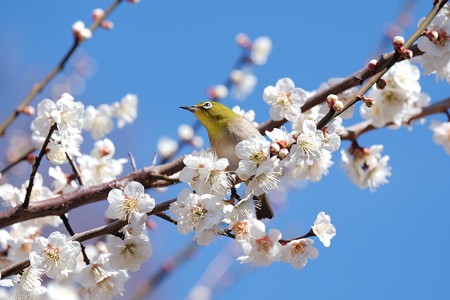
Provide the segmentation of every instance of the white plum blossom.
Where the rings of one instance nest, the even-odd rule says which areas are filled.
[[[225,220],[225,214],[228,210],[227,207],[231,204],[227,204],[221,199],[214,195],[208,194],[200,195],[192,193],[189,189],[183,189],[179,194],[176,201],[170,205],[170,210],[172,214],[176,216],[178,232],[181,234],[188,234],[193,230],[195,230],[196,236],[202,236],[205,230],[220,229],[216,226]]]
[[[21,205],[24,201],[29,182],[28,180],[23,183],[21,187],[19,188],[14,187],[9,184],[7,184],[0,186],[0,197],[3,201],[3,204],[8,207],[15,207]],[[33,188],[30,197],[30,203],[37,202],[55,197],[50,189],[44,185],[43,178],[40,173],[36,173],[35,175]],[[26,226],[35,226],[40,227],[46,225],[50,225],[56,227],[60,225],[61,221],[59,217],[55,216],[47,216],[40,218],[34,219],[23,222],[22,224],[26,224]]]
[[[122,101],[113,103],[113,114],[117,117],[118,121],[118,128],[122,128],[126,124],[131,124],[137,117],[137,111],[138,99],[137,95],[133,94],[127,94],[120,100]]]
[[[322,131],[317,129],[315,122],[309,120],[305,120],[303,124],[303,133],[298,136],[297,141],[294,145],[292,145],[290,153],[291,159],[294,159],[298,161],[304,160],[309,166],[320,160],[322,153],[322,145],[324,140],[324,136]]]
[[[113,107],[106,104],[102,104],[97,108],[90,106],[86,107],[86,115],[84,119],[83,128],[85,131],[90,132],[93,139],[97,140],[102,138],[108,134],[113,130],[114,125],[112,120],[113,112]]]
[[[325,127],[322,130],[324,138],[323,139],[322,148],[329,151],[329,152],[333,152],[339,149],[341,142],[340,136],[339,136],[338,132],[341,127],[342,129],[342,119],[339,117],[337,117]]]
[[[250,59],[251,59],[253,63],[260,65],[264,65],[267,61],[269,55],[272,49],[272,43],[270,38],[266,36],[262,36],[257,38],[253,41],[251,48]]]
[[[49,170],[49,176],[54,179],[53,183],[52,184],[55,190],[54,193],[60,193],[58,192],[65,194],[73,191],[77,189],[78,185],[76,181],[69,178],[69,174],[64,173],[59,165],[55,167],[50,167]]]
[[[281,173],[279,166],[279,160],[275,157],[273,157],[264,161],[259,165],[254,176],[248,183],[246,192],[247,194],[253,191],[254,195],[259,196],[277,187],[280,179]]]
[[[106,246],[111,254],[109,258],[109,263],[111,267],[117,270],[122,269],[128,270],[132,272],[137,272],[140,268],[142,263],[148,259],[152,254],[152,246],[148,240],[149,239],[133,236],[129,236],[122,239],[116,236],[109,235]]]
[[[80,272],[77,277],[78,282],[83,286],[82,293],[87,299],[112,299],[116,295],[122,294],[125,283],[129,278],[128,274],[123,270],[111,270],[108,259],[110,259],[104,255],[100,255],[97,259],[93,261]]]
[[[290,121],[294,121],[300,118],[301,114],[301,107],[306,103],[307,94],[304,90],[295,87],[294,82],[289,78],[283,78],[277,81],[276,86],[269,86],[264,89],[263,96],[264,101],[270,105],[271,105],[270,112],[271,119],[278,121],[284,118]]]
[[[329,247],[331,242],[331,239],[336,235],[336,231],[335,226],[331,224],[331,217],[323,212],[323,211],[318,214],[318,215],[312,227],[312,229],[314,233],[319,239],[323,244],[325,247]]]
[[[42,279],[43,271],[30,266],[24,270],[21,276],[20,275],[20,280],[14,283],[15,290],[14,291],[14,299],[34,299],[46,293],[46,288],[42,286]]]
[[[125,220],[129,220],[131,213],[139,213],[144,214],[152,211],[155,206],[155,200],[148,195],[144,193],[144,188],[142,184],[138,182],[132,181],[125,186],[123,191],[119,189],[112,189],[108,194],[107,198],[109,203],[110,203],[106,212],[106,216],[113,219]]]
[[[368,97],[375,100],[374,105],[370,108],[362,104],[360,111],[363,118],[371,120],[373,126],[378,128],[389,124],[398,127],[404,122],[408,121],[412,116],[420,112],[422,107],[428,105],[429,99],[428,95],[421,93],[421,87],[419,82],[420,76],[420,72],[417,66],[412,65],[407,59],[394,65],[383,77],[387,84],[384,89],[379,89],[375,87],[369,92]]]
[[[180,173],[179,176],[180,181],[187,183],[199,194],[214,194],[221,198],[225,197],[231,184],[225,171],[228,165],[228,160],[225,158],[218,159],[213,152],[202,151],[202,152],[187,155],[182,162],[186,165],[185,166]]]
[[[20,194],[20,190],[16,187],[8,183],[4,183],[6,184],[0,185],[0,199],[2,200],[2,204],[7,207],[14,207],[22,204],[24,199],[21,199]]]
[[[417,58],[421,65],[425,70],[425,74],[436,74],[437,79],[445,79],[450,83],[450,16],[446,12],[450,6],[448,2],[438,13],[437,15],[427,27],[428,31],[437,33],[437,40],[432,41],[426,36],[422,36],[419,38],[417,43],[418,47],[424,54]],[[420,19],[419,24],[423,22],[423,19]]]
[[[100,140],[95,143],[90,155],[83,155],[77,158],[77,159],[83,180],[85,185],[94,185],[114,180],[117,176],[121,174],[123,170],[123,166],[128,160],[124,158],[118,159],[113,159],[115,148],[113,143],[108,138],[103,140]]]
[[[252,263],[256,266],[269,266],[272,262],[280,260],[281,250],[281,245],[279,242],[281,235],[280,231],[276,229],[270,229],[269,233],[266,235],[264,223],[255,219],[251,224],[249,231],[250,238],[246,241],[240,242],[245,255],[238,257],[238,261],[242,263]]]
[[[433,133],[433,139],[436,144],[441,145],[442,145],[447,153],[450,154],[450,122],[439,122],[435,121],[431,123],[430,128],[432,129]]]
[[[251,93],[256,85],[258,79],[254,75],[248,72],[237,69],[233,69],[230,74],[230,78],[234,86],[233,93],[233,97],[239,100],[244,100],[247,96],[247,95]]]
[[[162,136],[158,141],[157,144],[157,148],[158,152],[162,157],[164,159],[169,157],[173,155],[177,152],[178,148],[178,142],[175,140],[171,138],[166,136]]]
[[[285,245],[282,246],[281,253],[281,260],[292,265],[295,269],[300,269],[306,266],[308,259],[316,259],[318,256],[318,250],[311,245],[315,242],[309,238],[303,238],[291,241]]]
[[[369,148],[359,149],[361,148],[352,149],[351,147],[350,151],[341,150],[341,154],[344,167],[353,183],[362,188],[369,188],[371,192],[375,191],[380,185],[388,183],[388,178],[391,174],[391,168],[388,164],[389,156],[380,156],[383,149],[383,145],[374,145]]]
[[[128,224],[119,231],[123,232],[128,236],[134,236],[141,237],[145,232],[146,226],[146,222],[148,218],[149,217],[145,214],[144,214],[133,212],[128,219]]]
[[[321,156],[319,160],[311,165],[308,165],[305,160],[299,160],[291,159],[287,160],[284,164],[285,170],[286,168],[286,173],[289,178],[294,180],[297,179],[309,180],[313,182],[316,182],[321,180],[323,176],[328,175],[329,169],[333,164],[332,157],[330,152],[326,150],[322,150]]]
[[[52,163],[60,164],[66,162],[65,156],[65,152],[70,155],[80,156],[79,147],[83,139],[81,135],[82,123],[84,115],[84,105],[80,102],[74,102],[74,98],[69,93],[65,93],[55,102],[49,99],[42,100],[38,105],[38,113],[36,119],[32,122],[31,127],[33,132],[32,137],[35,143],[39,146],[43,144],[48,134],[51,127],[56,124],[57,128],[51,136],[48,157]]]
[[[237,175],[243,180],[248,180],[251,176],[255,175],[258,168],[263,162],[270,159],[270,151],[269,153],[270,142],[266,140],[262,135],[256,135],[249,138],[238,143],[235,148],[236,154],[240,160],[238,169],[236,171]]]
[[[43,270],[48,277],[53,278],[62,278],[66,277],[75,270],[76,264],[76,257],[80,254],[81,250],[80,243],[76,241],[67,241],[65,235],[57,231],[52,233],[51,233],[48,239],[43,237],[37,237],[29,256],[30,260],[31,266],[37,269]]]

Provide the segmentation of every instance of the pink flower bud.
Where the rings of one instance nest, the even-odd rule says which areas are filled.
[[[366,106],[370,108],[371,107],[375,104],[375,100],[372,98],[364,97],[363,95],[362,99]]]
[[[248,36],[244,33],[240,33],[236,35],[235,40],[238,45],[243,48],[250,48],[251,46],[251,42]]]
[[[402,53],[403,57],[406,59],[411,59],[413,56],[413,52],[409,49],[405,49]]]
[[[276,155],[277,155],[281,148],[279,144],[274,142],[270,144],[270,152],[271,156]]]
[[[401,36],[395,36],[393,40],[393,45],[396,50],[402,47],[403,46],[405,41],[403,37]]]
[[[100,25],[103,29],[110,30],[114,28],[114,23],[112,21],[108,20],[103,20],[105,21],[102,21]]]
[[[103,9],[99,8],[97,8],[92,11],[92,18],[95,23],[97,21],[104,16],[104,12]]]
[[[20,112],[26,115],[34,115],[35,113],[35,109],[31,106],[27,106],[20,108]]]

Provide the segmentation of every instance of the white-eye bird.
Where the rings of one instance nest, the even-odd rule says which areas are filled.
[[[236,154],[235,148],[238,143],[255,135],[261,135],[257,128],[243,117],[236,113],[226,106],[220,103],[212,101],[204,101],[192,106],[184,106],[180,107],[193,113],[204,126],[207,130],[210,143],[212,148],[218,157],[228,159],[229,165],[227,170],[234,171],[238,168],[240,160]],[[254,196],[254,200],[261,203],[255,206],[256,215],[258,219],[266,218],[273,219],[273,211],[271,207],[266,194],[259,196]]]

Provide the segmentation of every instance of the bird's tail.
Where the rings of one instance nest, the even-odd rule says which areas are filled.
[[[266,218],[271,220],[274,216],[273,210],[270,204],[267,193],[265,193],[259,196],[253,196],[254,204],[255,202],[255,208],[256,216],[258,220]]]

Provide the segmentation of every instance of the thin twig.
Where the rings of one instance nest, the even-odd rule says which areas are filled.
[[[75,234],[70,224],[68,219],[65,214],[61,214],[63,215],[60,215],[60,219],[62,220],[65,227],[71,236],[74,236]],[[81,243],[80,244],[81,250],[85,264],[88,265],[90,264],[90,260],[87,255],[85,250],[85,246]]]
[[[379,128],[372,125],[371,121],[367,120],[351,126],[346,128],[344,133],[340,134],[341,140],[355,140],[361,135],[368,132]],[[413,121],[433,114],[444,113],[450,108],[450,98],[448,98],[443,100],[426,107],[423,107],[421,111],[412,117],[404,123],[409,124]],[[394,124],[391,122],[384,125],[384,127]]]
[[[19,163],[23,161],[27,160],[30,155],[31,154],[38,148],[36,147],[32,147],[22,155],[16,159],[0,171],[1,174],[3,174],[15,166]]]
[[[81,174],[78,167],[77,167],[76,163],[68,153],[66,151],[66,157],[69,162],[74,173],[80,186],[83,186],[84,184],[83,180],[81,176]]]
[[[55,76],[63,70],[67,62],[72,55],[75,51],[85,40],[80,40],[75,38],[73,43],[71,47],[61,60],[51,72],[39,83],[34,86],[29,93],[22,102],[10,116],[6,119],[4,123],[0,125],[0,136],[4,135],[7,128],[19,115],[23,108],[29,105],[34,98],[42,91]],[[97,29],[102,22],[107,18],[118,5],[123,0],[115,0],[105,12],[104,15],[94,22],[89,28],[93,32]]]
[[[327,125],[330,121],[344,112],[360,100],[360,97],[364,95],[392,66],[396,63],[401,56],[400,51],[395,51],[391,58],[383,65],[382,69],[365,82],[363,86],[355,93],[347,99],[345,106],[341,111],[328,114],[321,119],[317,124],[317,128],[321,129]],[[416,30],[409,38],[402,47],[404,49],[409,49],[413,44],[423,33],[428,26],[439,11],[448,0],[443,0],[441,1],[437,1],[428,15]]]
[[[130,159],[131,164],[133,171],[137,171],[137,168],[134,156],[130,151],[128,154],[128,155]]]
[[[22,203],[22,208],[25,209],[28,207],[34,182],[35,176],[38,170],[41,161],[46,152],[48,143],[49,143],[51,136],[53,133],[57,128],[57,124],[56,123],[51,126],[51,127],[47,136],[43,144],[38,156],[37,156],[32,168],[32,171],[29,180],[28,186],[26,190],[26,193],[23,204]]]

